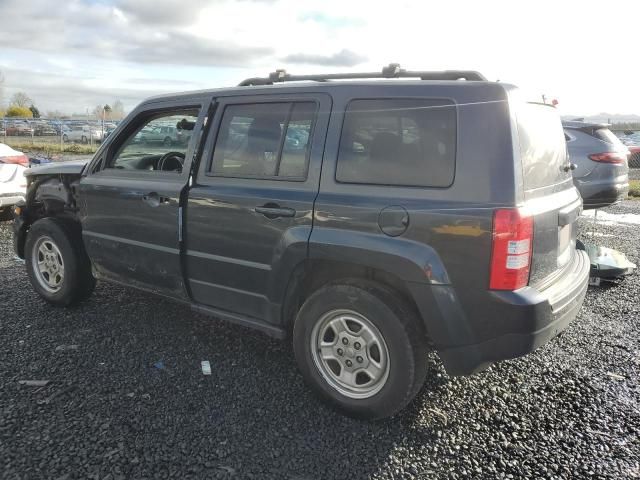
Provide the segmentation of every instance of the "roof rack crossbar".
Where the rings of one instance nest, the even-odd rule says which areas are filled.
[[[463,70],[429,71],[408,71],[400,68],[399,64],[393,63],[383,68],[381,72],[351,73],[322,74],[300,75],[292,75],[281,69],[269,74],[269,77],[257,77],[246,79],[239,84],[239,86],[257,86],[294,81],[316,81],[323,82],[331,80],[346,79],[402,78],[418,78],[422,80],[451,80],[486,81],[487,79],[477,71]]]

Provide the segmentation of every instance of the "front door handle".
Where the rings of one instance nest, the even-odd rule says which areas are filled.
[[[152,207],[157,207],[161,205],[168,205],[170,201],[169,197],[160,196],[157,192],[151,192],[142,196],[142,201]]]
[[[261,214],[270,219],[273,219],[281,217],[288,217],[290,218],[295,216],[297,210],[290,208],[282,208],[276,204],[269,203],[262,206],[255,207],[255,212]]]

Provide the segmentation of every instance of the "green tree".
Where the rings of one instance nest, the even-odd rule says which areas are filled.
[[[37,107],[36,107],[32,104],[29,108],[30,112],[31,111],[33,118],[40,118],[40,113]]]
[[[29,108],[15,105],[11,105],[6,112],[6,117],[10,117],[31,118],[33,114]]]

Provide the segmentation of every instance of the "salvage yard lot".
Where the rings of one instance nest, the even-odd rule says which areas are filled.
[[[467,378],[449,378],[435,358],[426,384],[413,406],[392,420],[372,424],[346,418],[324,407],[304,385],[294,363],[290,346],[246,329],[185,312],[183,306],[111,285],[99,284],[92,299],[70,310],[49,307],[31,291],[23,266],[12,258],[10,224],[0,225],[0,478],[279,478],[301,479],[418,478],[530,478],[561,477],[640,478],[640,279],[637,274],[614,288],[590,288],[580,315],[563,335],[528,357],[496,365],[486,372]],[[599,243],[624,251],[634,263],[640,263],[640,229],[638,225],[582,219],[579,224],[582,239],[593,230]],[[640,202],[629,201],[606,212],[640,214]],[[44,388],[21,385],[20,380],[50,380]],[[200,361],[211,361],[212,376],[202,375]]]

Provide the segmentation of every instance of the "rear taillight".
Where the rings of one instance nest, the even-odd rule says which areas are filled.
[[[589,155],[589,158],[594,161],[602,163],[615,164],[623,164],[627,158],[626,154],[619,152],[605,152],[603,153],[593,154]]]
[[[529,276],[533,243],[533,218],[523,214],[519,209],[499,209],[494,212],[491,268],[490,275],[490,289],[497,290],[516,290],[527,285]]]

